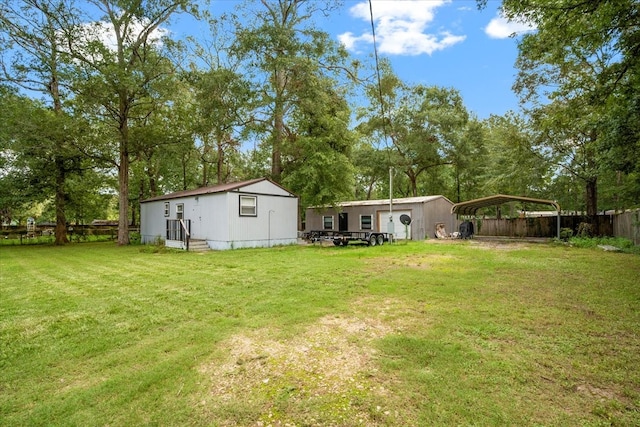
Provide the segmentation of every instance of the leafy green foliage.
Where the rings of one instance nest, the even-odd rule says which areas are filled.
[[[575,237],[570,237],[568,240],[571,245],[580,248],[597,248],[600,246],[610,246],[618,249],[622,252],[640,254],[640,248],[634,245],[632,241],[626,238],[614,237],[594,237],[584,236],[586,237],[577,236]]]
[[[585,189],[585,204],[588,215],[594,215],[598,209],[598,180],[612,166],[622,173],[633,174],[633,181],[637,180],[639,131],[637,124],[637,86],[640,73],[640,42],[638,26],[640,11],[635,0],[624,0],[613,2],[593,0],[564,0],[552,3],[541,0],[505,0],[502,6],[507,18],[529,22],[537,27],[537,31],[523,36],[520,42],[517,65],[519,74],[514,88],[525,102],[532,106],[531,113],[541,153],[548,152],[563,169],[583,182]],[[629,188],[634,194],[639,187],[635,184]]]
[[[382,95],[372,86],[367,91],[370,101],[370,108],[359,113],[360,123],[358,127],[359,132],[378,141],[385,141],[377,145],[386,147],[389,156],[388,165],[397,167],[407,178],[409,188],[408,195],[417,196],[420,176],[432,169],[452,164],[468,120],[468,113],[457,90],[419,85],[410,86],[403,83],[392,73],[389,67],[384,67],[385,73],[380,84]],[[387,135],[392,143],[386,143]]]

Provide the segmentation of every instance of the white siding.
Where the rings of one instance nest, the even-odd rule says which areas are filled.
[[[409,238],[410,239],[412,235],[411,232],[411,224],[406,228],[400,221],[400,216],[404,214],[412,217],[411,211],[407,210],[394,210],[393,212],[394,234],[393,232],[394,239],[399,239],[401,240]],[[381,232],[388,232],[389,214],[389,211],[377,211],[378,221],[378,225],[377,230]]]
[[[240,192],[254,193],[261,194],[266,194],[282,196],[292,196],[292,194],[280,187],[266,180],[249,185],[245,186],[240,189]]]
[[[246,193],[226,193],[228,207],[229,235],[228,242],[233,247],[245,247],[250,242],[250,246],[257,247],[263,247],[281,244],[291,244],[297,242],[297,198],[266,195],[267,194],[257,195],[257,216],[239,216],[239,200],[241,195]]]
[[[211,249],[227,249],[247,247],[263,247],[286,244],[293,244],[297,242],[298,207],[298,199],[290,193],[268,181],[262,181],[231,192],[207,194],[141,203],[141,231],[143,243],[153,243],[158,237],[164,240],[166,231],[166,219],[176,219],[175,208],[176,204],[184,204],[184,220],[191,220],[191,238],[205,240]],[[239,211],[240,195],[249,195],[257,197],[257,216],[240,216]],[[164,207],[166,202],[170,203],[170,217],[164,217]]]
[[[141,204],[140,224],[141,240],[142,244],[147,244],[154,243],[157,239],[164,240],[166,232],[166,226],[164,212],[165,201],[155,201]]]

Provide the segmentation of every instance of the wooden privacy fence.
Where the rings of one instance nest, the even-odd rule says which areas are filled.
[[[616,215],[614,223],[613,235],[619,237],[624,237],[633,241],[635,245],[640,245],[640,209],[636,209],[635,211],[629,211]]]
[[[497,219],[477,218],[476,223],[476,234],[480,236],[536,237],[547,237],[551,238],[557,236],[557,216],[546,216],[544,217],[514,218],[508,219]],[[618,214],[604,215],[598,215],[592,225],[593,236],[612,236],[628,238],[633,241],[636,245],[640,244],[640,210],[637,210]],[[573,235],[577,234],[580,223],[589,222],[587,218],[580,216],[571,216],[563,215],[561,219],[561,228],[568,228],[573,231]]]

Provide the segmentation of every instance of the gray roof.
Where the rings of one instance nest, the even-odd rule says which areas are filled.
[[[505,195],[499,194],[497,195],[491,196],[454,204],[451,209],[452,214],[467,215],[475,215],[479,209],[491,206],[497,206],[514,201],[518,201],[533,204],[539,204],[550,205],[558,212],[560,212],[560,206],[556,201],[519,196]]]
[[[277,186],[284,189],[283,187],[267,178],[263,177],[245,181],[239,182],[219,184],[219,185],[198,188],[196,189],[180,191],[154,197],[141,201],[141,203],[164,200],[186,197],[197,196],[209,194],[222,193],[237,190],[243,187],[263,181],[268,181]],[[289,192],[286,188],[285,191]]]
[[[447,198],[441,195],[434,195],[430,196],[424,196],[401,198],[393,198],[393,205],[407,204],[426,203],[442,198],[446,200],[451,203]],[[389,205],[389,199],[378,199],[376,200],[371,200],[349,201],[341,202],[337,203],[335,207],[345,207],[366,206]]]

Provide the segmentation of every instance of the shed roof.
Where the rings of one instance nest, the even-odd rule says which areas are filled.
[[[213,186],[203,187],[195,189],[175,192],[154,197],[141,201],[141,203],[164,200],[186,197],[197,196],[208,194],[222,193],[237,190],[243,187],[263,181],[268,181],[288,192],[290,192],[281,186],[268,178],[263,177],[250,180],[238,182],[221,184]]]
[[[434,195],[430,196],[424,196],[401,198],[393,198],[393,205],[407,204],[416,203],[425,203],[433,201],[441,198],[451,203],[445,196],[439,195]],[[366,206],[389,205],[389,199],[377,199],[375,200],[370,200],[348,201],[341,202],[337,203],[334,207],[349,207]],[[309,207],[315,209],[320,208],[318,205],[313,207]]]
[[[503,204],[514,201],[518,201],[535,204],[543,204],[552,206],[556,211],[560,212],[560,205],[555,201],[518,196],[506,195],[499,194],[497,195],[481,198],[454,204],[451,209],[451,212],[455,214],[466,215],[475,215],[478,210],[485,207],[502,205]]]

